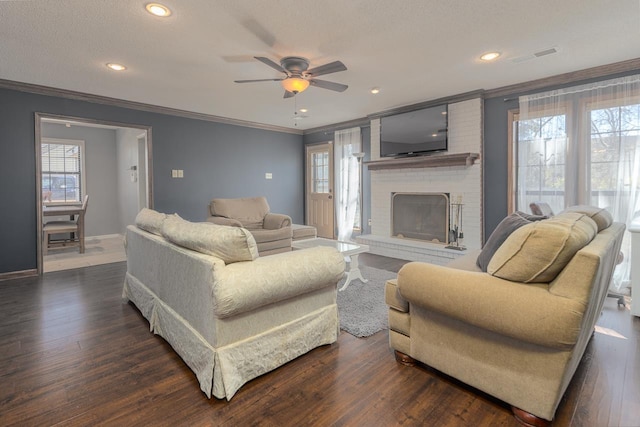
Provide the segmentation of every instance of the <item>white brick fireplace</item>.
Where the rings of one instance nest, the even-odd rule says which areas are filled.
[[[471,165],[371,170],[371,234],[359,236],[356,241],[369,245],[371,253],[402,259],[443,264],[467,252],[444,248],[445,245],[408,239],[391,238],[391,194],[395,192],[414,193],[448,193],[453,202],[460,197],[463,205],[461,230],[464,234],[463,245],[470,249],[480,248],[482,240],[482,159],[478,159]],[[482,100],[478,98],[448,105],[448,152],[435,154],[431,157],[462,153],[482,153]],[[371,161],[387,161],[392,159],[379,158],[380,134],[380,119],[373,119],[371,123],[371,137],[370,141]]]

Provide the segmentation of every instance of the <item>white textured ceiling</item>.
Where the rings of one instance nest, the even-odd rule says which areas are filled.
[[[164,19],[147,14],[142,0],[0,0],[0,79],[36,84],[270,125],[294,128],[294,106],[308,108],[307,118],[296,121],[302,130],[358,118],[388,109],[480,89],[489,89],[640,57],[640,0],[289,0],[161,0],[174,14]],[[235,79],[279,78],[281,74],[252,58],[263,55],[277,61],[284,56],[302,56],[310,59],[312,67],[340,59],[349,70],[320,77],[350,86],[341,93],[312,87],[292,99],[284,99],[279,82],[236,84]],[[481,63],[477,56],[492,49],[504,54],[494,63]],[[124,63],[129,69],[118,74],[104,67],[106,62]],[[532,54],[555,46],[559,53],[532,59]],[[380,95],[369,94],[371,87],[381,87]]]

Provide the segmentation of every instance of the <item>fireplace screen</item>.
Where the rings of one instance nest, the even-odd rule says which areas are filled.
[[[392,193],[391,213],[392,231],[392,237],[413,239],[437,243],[448,244],[449,208],[449,198],[447,193]]]

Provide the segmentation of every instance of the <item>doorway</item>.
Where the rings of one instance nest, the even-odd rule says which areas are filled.
[[[151,137],[150,127],[132,124],[101,121],[83,118],[35,113],[36,186],[37,202],[37,235],[42,236],[43,223],[52,220],[71,220],[71,216],[58,218],[49,215],[57,206],[73,204],[89,195],[88,205],[84,219],[85,251],[81,254],[77,247],[59,245],[55,250],[45,251],[42,237],[37,242],[37,265],[38,275],[47,272],[116,262],[125,260],[123,237],[127,225],[133,223],[139,210],[144,207],[153,207],[152,188]],[[76,172],[70,165],[73,155],[55,157],[49,150],[57,147],[56,153],[64,153],[67,147],[66,140],[70,145],[77,144],[81,149],[71,153],[82,160],[73,162],[80,170]],[[62,176],[65,183],[73,173],[74,191],[66,191],[67,198],[62,200],[58,197],[59,190],[53,188]],[[43,208],[46,204],[48,216],[43,216]]]
[[[311,225],[316,227],[318,237],[322,237],[330,239],[335,239],[334,220],[334,205],[333,188],[334,184],[333,163],[333,142],[320,143],[322,144],[306,145],[306,155],[306,224]]]

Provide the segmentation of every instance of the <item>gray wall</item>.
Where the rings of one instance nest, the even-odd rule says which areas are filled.
[[[86,233],[87,237],[119,233],[118,202],[116,150],[116,130],[98,128],[73,126],[68,129],[64,124],[42,123],[42,137],[79,140],[85,140],[85,193],[90,196],[86,217]]]
[[[260,195],[266,196],[273,212],[286,213],[297,223],[303,222],[304,198],[304,149],[301,135],[257,129],[148,112],[5,89],[0,89],[0,181],[0,200],[4,201],[0,214],[0,273],[35,269],[37,265],[37,240],[34,112],[48,113],[152,127],[152,142],[154,193],[154,207],[161,212],[176,213],[189,220],[203,220],[206,216],[208,203],[212,197],[244,197]],[[171,179],[171,169],[184,169],[185,178]],[[273,180],[264,180],[265,171],[273,173]],[[216,99],[212,93],[212,102],[223,102]]]

